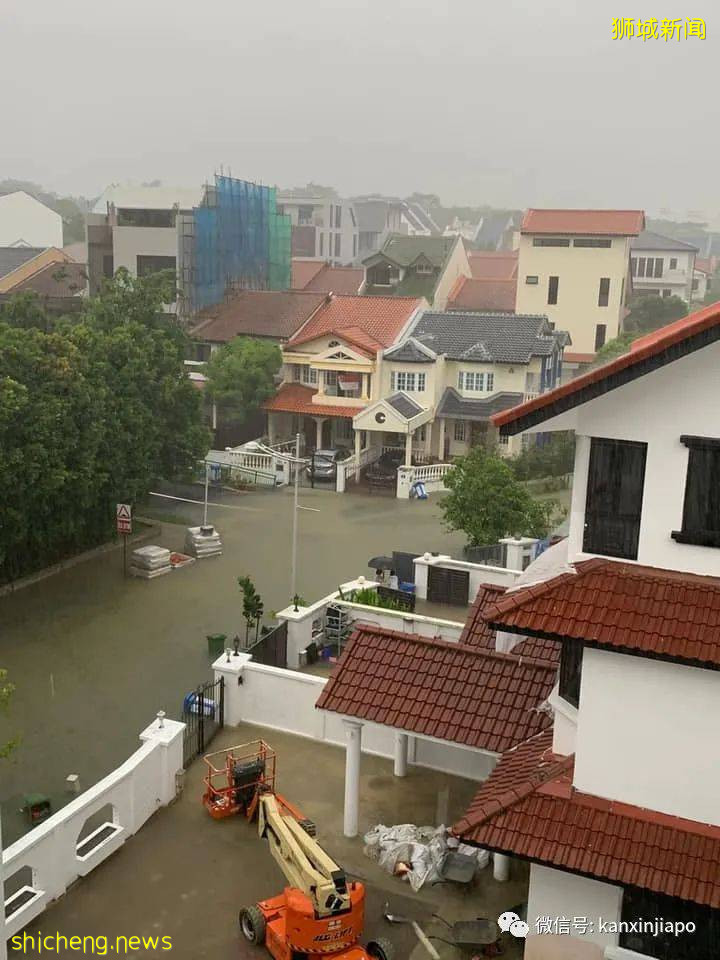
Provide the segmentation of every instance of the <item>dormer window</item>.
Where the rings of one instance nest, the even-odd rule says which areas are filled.
[[[672,531],[672,537],[678,542],[706,546],[720,547],[720,439],[695,436],[681,436],[680,440],[689,450],[682,528],[680,531]]]
[[[426,262],[421,262],[416,265],[416,273],[423,275],[428,275],[433,272],[433,268],[431,264]]]

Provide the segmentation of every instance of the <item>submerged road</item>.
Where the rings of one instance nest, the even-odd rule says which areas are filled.
[[[17,732],[22,742],[9,761],[0,761],[0,799],[6,845],[27,829],[19,810],[23,793],[42,792],[50,795],[55,809],[70,799],[63,789],[67,774],[78,773],[84,789],[115,768],[138,746],[138,734],[162,708],[170,716],[179,716],[184,693],[210,676],[206,634],[221,632],[231,636],[244,631],[237,577],[250,574],[264,600],[266,616],[289,603],[292,494],[287,489],[221,496],[222,505],[211,506],[209,519],[221,532],[225,553],[149,582],[123,577],[120,548],[0,599],[0,663],[17,687],[9,717],[0,719],[0,743]],[[464,537],[444,530],[436,501],[400,501],[387,495],[339,494],[317,488],[301,490],[300,503],[320,511],[300,511],[298,590],[310,602],[330,592],[341,582],[372,573],[365,566],[370,556],[392,552],[433,550],[460,556]],[[161,545],[182,550],[186,525],[200,523],[201,505],[154,497],[148,510],[154,518],[167,516],[178,522],[162,523]],[[197,487],[170,491],[173,496],[197,498]]]

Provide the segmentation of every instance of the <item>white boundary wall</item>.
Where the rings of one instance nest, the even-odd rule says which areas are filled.
[[[331,745],[345,746],[347,741],[343,719],[363,724],[362,750],[366,753],[388,758],[394,757],[395,732],[394,728],[342,716],[331,712],[316,709],[315,705],[326,683],[326,679],[295,671],[253,663],[247,654],[231,655],[229,664],[225,654],[213,664],[216,677],[225,676],[225,721],[228,726],[248,723],[279,730]],[[497,755],[432,738],[418,737],[409,734],[409,763],[477,780],[485,780],[497,762]]]
[[[176,796],[176,774],[183,769],[183,722],[159,718],[140,734],[142,745],[125,763],[3,851],[0,881],[8,879],[21,869],[29,866],[33,880],[9,899],[27,899],[25,903],[6,918],[5,937],[9,939],[41,913],[50,902],[63,895],[77,879],[88,874],[121,846],[161,807],[170,803]],[[78,837],[87,819],[107,805],[112,806],[112,817],[95,832],[103,831],[109,835],[87,852],[78,854]]]

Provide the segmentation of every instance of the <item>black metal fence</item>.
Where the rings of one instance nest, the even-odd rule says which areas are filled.
[[[202,684],[186,695],[183,703],[182,720],[185,724],[183,736],[183,765],[187,768],[198,755],[203,754],[217,731],[224,726],[224,677]]]
[[[506,544],[497,543],[492,545],[482,546],[468,546],[464,547],[463,552],[466,560],[475,563],[493,566],[502,567],[506,567]]]

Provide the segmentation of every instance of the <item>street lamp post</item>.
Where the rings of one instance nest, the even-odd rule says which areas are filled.
[[[290,594],[293,599],[296,595],[297,563],[298,510],[300,464],[300,433],[296,433],[295,452],[294,496],[293,517],[292,546],[291,575],[291,589]]]

